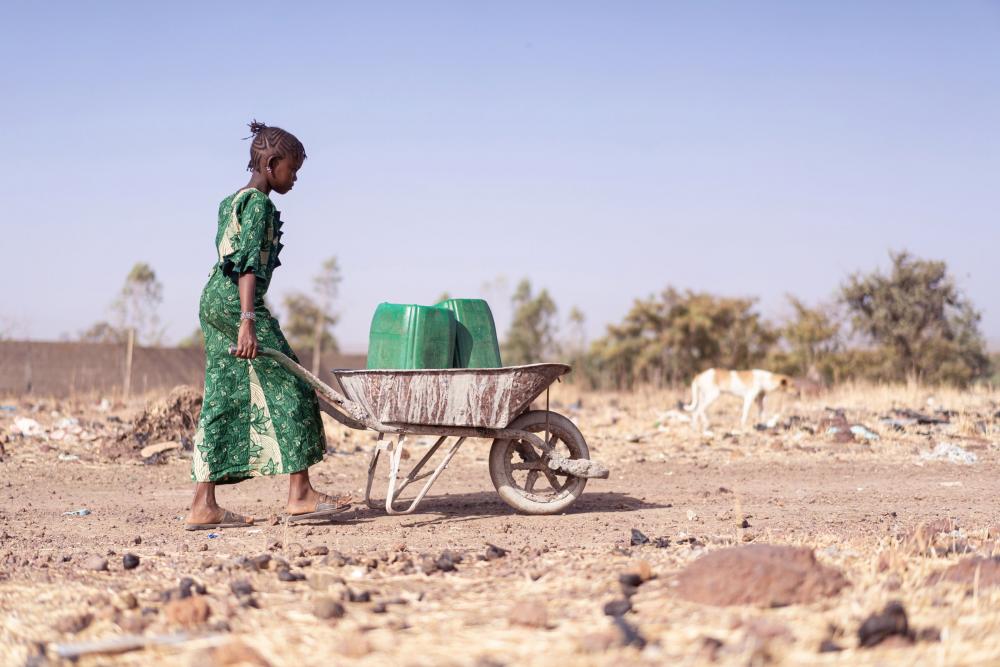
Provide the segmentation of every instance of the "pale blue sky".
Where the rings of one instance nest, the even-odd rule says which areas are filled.
[[[1000,295],[993,258],[1000,249],[1000,2],[963,2],[583,2],[215,3],[7,2],[3,12],[0,131],[6,156],[0,323],[18,335],[51,340],[103,318],[128,269],[137,259],[151,263],[166,287],[162,314],[172,341],[196,328],[198,295],[213,261],[217,202],[246,182],[246,123],[253,117],[297,133],[310,154],[294,192],[274,200],[287,221],[283,265],[273,278],[272,303],[290,290],[305,289],[324,257],[337,254],[344,268],[338,337],[351,349],[364,348],[371,314],[379,301],[430,302],[444,290],[458,296],[484,295],[483,284],[504,275],[510,288],[522,276],[551,291],[564,316],[574,304],[586,313],[591,338],[622,317],[634,299],[672,285],[761,298],[766,315],[781,317],[787,291],[813,301],[827,298],[850,271],[885,266],[890,247],[946,260],[982,312],[987,336],[1000,340]],[[502,327],[510,317],[503,289],[487,291]]]

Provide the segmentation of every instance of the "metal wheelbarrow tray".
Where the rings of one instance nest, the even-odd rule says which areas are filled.
[[[608,478],[608,469],[590,458],[586,441],[572,420],[548,409],[548,389],[552,383],[572,369],[564,364],[540,364],[487,369],[386,370],[333,370],[347,395],[341,394],[280,352],[265,348],[257,354],[272,359],[309,384],[331,408],[327,413],[349,428],[372,430],[379,434],[370,458],[365,502],[374,509],[380,506],[370,495],[381,454],[389,456],[389,477],[384,506],[388,514],[411,514],[468,437],[493,439],[489,460],[490,476],[501,498],[518,511],[530,514],[553,514],[562,512],[580,496],[589,478]],[[402,479],[398,472],[407,435],[437,435],[437,440]],[[405,508],[397,508],[401,492],[411,483],[426,479],[426,483]],[[449,437],[455,439],[433,471],[420,472]],[[530,404],[544,392],[546,396],[546,410],[529,410]]]

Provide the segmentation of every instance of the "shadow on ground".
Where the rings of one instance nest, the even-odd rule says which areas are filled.
[[[443,494],[426,498],[422,502],[415,513],[416,515],[437,514],[442,516],[426,520],[419,520],[406,526],[411,527],[418,527],[444,521],[465,521],[491,517],[517,515],[516,511],[501,500],[495,492],[474,492],[468,493]],[[650,502],[619,492],[585,492],[564,514],[572,515],[592,513],[625,512],[668,508],[673,505]],[[357,519],[363,519],[385,516],[384,509],[372,509],[363,507],[358,510]],[[408,500],[397,503],[397,507],[405,507]]]

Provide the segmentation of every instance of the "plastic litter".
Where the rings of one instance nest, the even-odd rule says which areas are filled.
[[[209,539],[213,539],[221,537],[221,534],[215,533],[211,533],[211,532],[207,534],[207,538]]]
[[[0,405],[0,411],[7,412],[15,412],[17,409],[17,407],[13,405]]]
[[[13,430],[15,433],[19,433],[24,436],[39,436],[44,435],[44,431],[41,426],[36,420],[26,417],[17,417],[14,419]]]
[[[920,461],[944,461],[956,464],[971,465],[977,462],[978,458],[976,454],[968,451],[953,443],[948,443],[944,442],[938,444],[934,449],[929,452],[924,452],[920,454]]]
[[[86,516],[91,514],[91,510],[84,508],[68,511],[63,513],[64,516]]]
[[[857,437],[870,441],[876,441],[880,439],[879,435],[862,424],[855,424],[850,427],[850,432]]]
[[[62,453],[58,455],[58,460],[66,462],[79,461],[79,456],[72,454],[62,454]]]

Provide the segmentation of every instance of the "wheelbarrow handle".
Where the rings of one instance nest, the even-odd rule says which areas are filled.
[[[399,430],[382,424],[370,416],[363,407],[347,398],[339,392],[323,382],[312,373],[281,352],[267,347],[259,347],[257,352],[258,356],[268,358],[273,360],[314,389],[318,395],[334,408],[332,416],[346,426],[356,429],[363,429],[367,428],[380,432],[391,433]],[[230,346],[228,351],[232,356],[236,351],[236,346]]]

